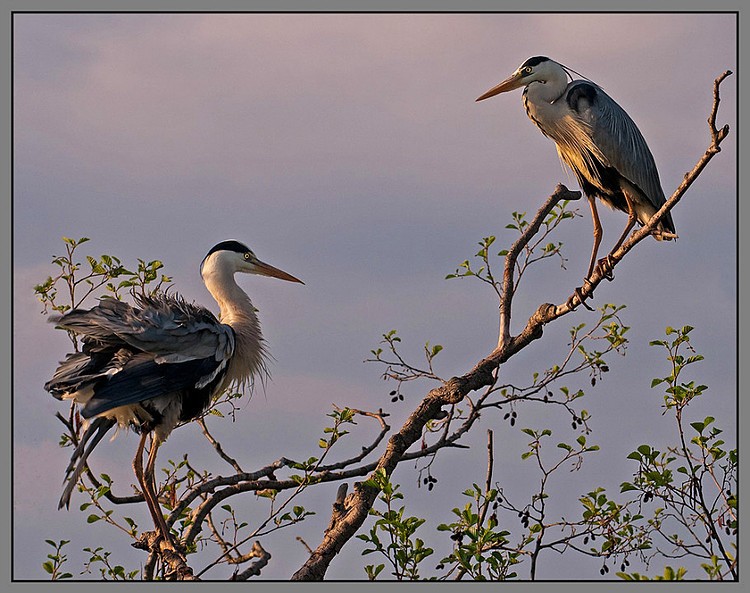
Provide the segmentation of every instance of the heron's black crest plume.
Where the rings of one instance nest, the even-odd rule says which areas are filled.
[[[240,242],[235,240],[227,240],[219,243],[210,249],[206,256],[207,257],[216,252],[224,250],[229,251],[240,253],[244,253],[250,251],[250,250],[247,246]]]
[[[545,61],[551,60],[545,56],[535,56],[527,59],[520,67],[521,70],[525,67],[533,67]]]

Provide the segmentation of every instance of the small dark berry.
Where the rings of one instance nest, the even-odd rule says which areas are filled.
[[[511,418],[510,423],[511,426],[514,426],[515,424],[515,418]]]

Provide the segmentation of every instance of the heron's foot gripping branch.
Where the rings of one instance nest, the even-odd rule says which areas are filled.
[[[589,282],[587,278],[584,281],[584,286],[574,288],[574,293],[566,300],[566,305],[570,310],[574,310],[579,304],[584,306],[587,310],[593,311],[594,309],[585,302],[585,299],[590,296],[593,296],[593,289],[591,289],[590,293],[586,294],[583,292],[585,284]],[[576,304],[576,298],[579,301]]]
[[[613,272],[616,262],[610,253],[605,257],[597,261],[597,269],[601,276],[608,281],[614,280],[614,272]]]

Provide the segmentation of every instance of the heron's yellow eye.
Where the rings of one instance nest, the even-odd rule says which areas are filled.
[[[532,68],[529,66],[528,66],[524,68],[523,71],[526,74],[530,74],[532,72]]]
[[[250,260],[251,258],[251,254],[248,252],[247,251],[244,255],[244,259],[246,260]]]

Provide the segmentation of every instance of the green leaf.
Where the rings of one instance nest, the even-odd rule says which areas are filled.
[[[93,523],[100,520],[103,517],[98,516],[94,514],[92,514],[87,517],[87,523]]]

